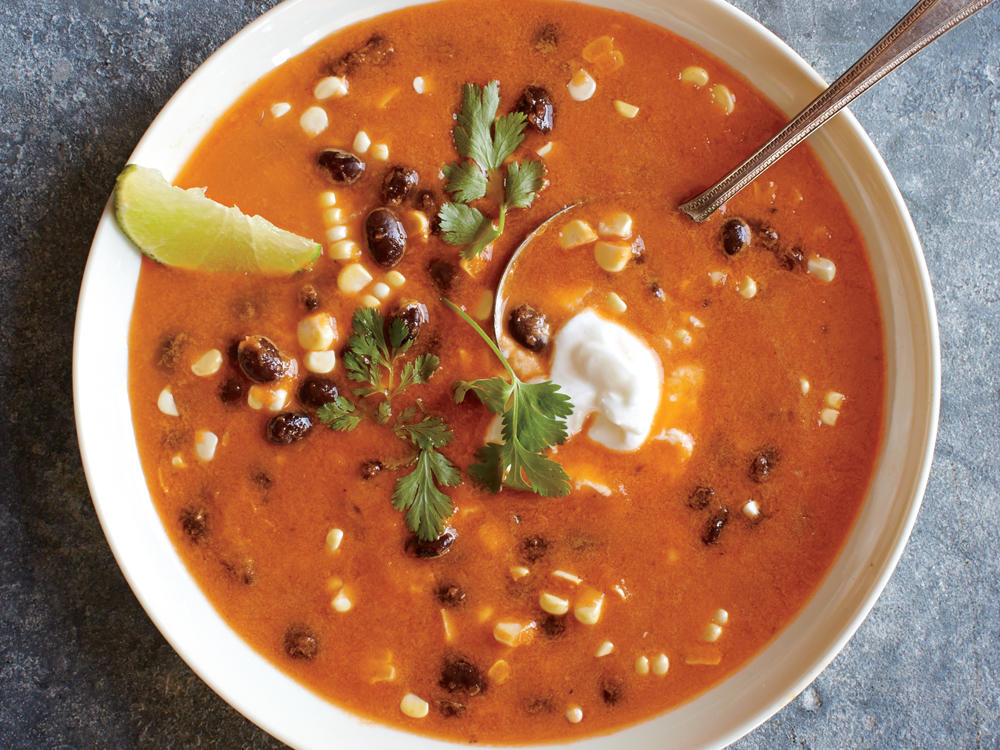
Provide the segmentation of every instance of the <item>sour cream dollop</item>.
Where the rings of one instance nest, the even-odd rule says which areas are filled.
[[[612,450],[624,452],[637,450],[648,437],[659,403],[663,386],[662,368],[656,353],[626,327],[603,318],[591,310],[585,310],[569,320],[555,336],[553,361],[550,378],[568,394],[575,409],[567,421],[568,432],[571,436],[579,432],[590,414],[596,415],[588,434],[589,438]]]

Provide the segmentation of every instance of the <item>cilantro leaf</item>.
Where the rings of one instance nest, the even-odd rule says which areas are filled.
[[[391,359],[404,354],[410,347],[413,340],[410,336],[410,330],[408,324],[400,317],[396,317],[392,319],[389,328],[389,342]]]
[[[399,387],[398,385],[396,392],[400,392],[414,384],[422,384],[428,381],[438,369],[440,359],[435,355],[426,353],[420,355],[414,360],[406,364],[401,374]]]
[[[497,119],[494,124],[493,147],[492,151],[493,161],[489,168],[497,168],[501,166],[506,158],[512,154],[524,139],[523,133],[527,120],[523,112],[512,112]]]
[[[424,449],[418,454],[413,471],[397,480],[392,498],[394,509],[406,511],[406,523],[423,541],[432,541],[440,536],[445,527],[445,520],[455,511],[451,499],[436,486],[455,487],[461,480],[458,470],[445,456],[436,450]]]
[[[490,221],[477,209],[460,203],[449,202],[442,205],[439,211],[439,218],[444,240],[450,244],[457,245],[465,245],[474,242],[483,230],[484,227],[490,227]]]
[[[427,450],[441,448],[453,441],[453,433],[446,423],[438,417],[427,416],[419,422],[410,424],[403,423],[397,425],[394,429],[395,434],[402,439],[407,439],[421,450]]]
[[[445,166],[442,169],[447,181],[444,189],[451,194],[454,200],[465,203],[485,197],[488,181],[487,176],[474,161],[465,161],[458,164]]]
[[[343,396],[337,396],[334,400],[319,407],[317,415],[321,422],[327,425],[330,429],[340,431],[349,431],[355,429],[361,421],[361,417],[355,413],[355,405]]]
[[[503,443],[488,443],[476,452],[477,461],[467,471],[479,483],[497,493],[502,486],[531,491],[543,496],[562,497],[570,492],[569,478],[561,465],[544,455],[544,451],[564,442],[567,436],[566,419],[572,412],[572,405],[568,396],[554,382],[526,383],[518,378],[497,346],[469,316],[446,298],[444,303],[463,318],[487,343],[501,361],[507,371],[509,382],[500,376],[455,384],[455,402],[461,402],[471,392],[492,412],[501,415]]]
[[[373,308],[361,307],[355,311],[352,321],[353,332],[348,341],[348,349],[344,356],[344,364],[349,378],[356,381],[369,383],[374,386],[381,381],[380,367],[389,367],[389,353],[384,334],[384,319],[381,313]]]
[[[458,155],[475,160],[485,171],[498,166],[493,163],[494,150],[491,129],[499,104],[499,81],[492,81],[483,88],[471,83],[464,84],[461,109],[456,118],[456,126],[453,130],[453,137]]]
[[[504,184],[505,190],[505,202],[509,207],[524,208],[529,207],[534,200],[536,192],[541,188],[543,168],[541,161],[533,160],[522,164],[515,162],[508,165]]]

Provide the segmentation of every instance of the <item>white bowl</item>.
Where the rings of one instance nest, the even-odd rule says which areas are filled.
[[[898,189],[870,140],[850,114],[843,112],[810,140],[850,209],[868,245],[885,324],[888,371],[887,427],[872,486],[855,526],[828,576],[809,603],[763,652],[715,688],[673,711],[615,734],[578,742],[576,748],[718,747],[733,741],[766,720],[799,692],[832,660],[868,613],[895,566],[914,523],[930,467],[939,406],[940,362],[936,318],[928,276],[917,236]],[[257,725],[296,748],[371,747],[417,750],[444,744],[360,719],[328,703],[289,678],[243,642],[216,613],[178,557],[153,506],[139,462],[127,393],[127,339],[140,259],[106,210],[97,230],[85,272],[78,309],[74,355],[75,410],[83,463],[100,521],[120,567],[144,608],[174,649],[217,693]],[[158,168],[171,179],[219,115],[257,78],[341,26],[409,4],[406,0],[288,0],[252,23],[209,58],[176,93],[147,131],[129,161]],[[825,86],[823,79],[784,43],[746,15],[719,0],[599,0],[595,4],[624,10],[685,36],[742,73],[786,112],[792,115]]]

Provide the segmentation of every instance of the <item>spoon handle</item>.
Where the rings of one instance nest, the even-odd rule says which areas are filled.
[[[709,189],[678,207],[700,223],[790,150],[837,113],[851,101],[916,53],[968,17],[990,4],[994,0],[919,0],[915,6],[877,43],[832,84],[820,94],[773,137],[745,161]]]

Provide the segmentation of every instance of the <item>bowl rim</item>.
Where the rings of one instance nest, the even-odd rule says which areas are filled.
[[[130,276],[132,261],[108,256],[109,249],[123,245],[108,201],[98,227],[82,280],[74,333],[73,372],[74,409],[82,462],[98,517],[121,571],[143,608],[173,649],[219,696],[262,729],[294,747],[322,747],[317,734],[306,734],[283,717],[297,700],[315,707],[315,700],[330,708],[329,717],[343,716],[352,726],[364,724],[371,737],[409,747],[440,747],[448,741],[429,738],[365,720],[320,699],[247,646],[212,609],[218,625],[240,642],[226,652],[262,662],[247,667],[254,677],[274,679],[281,690],[263,697],[248,694],[246,675],[234,674],[208,659],[205,647],[192,644],[191,634],[178,625],[178,616],[148,582],[150,571],[142,567],[133,541],[122,535],[126,524],[104,498],[110,494],[108,458],[98,454],[103,427],[97,431],[87,389],[95,383],[93,356],[87,354],[95,339],[94,320],[108,293],[101,285],[108,272]],[[914,388],[926,399],[916,440],[921,446],[915,471],[908,473],[907,500],[895,515],[887,546],[847,616],[829,639],[826,648],[806,660],[795,680],[724,729],[719,729],[699,744],[706,747],[726,746],[761,725],[804,689],[838,654],[869,613],[896,566],[914,524],[928,479],[939,417],[941,366],[936,312],[928,271],[916,231],[899,189],[873,143],[850,112],[845,110],[823,129],[828,135],[835,128],[870,168],[874,187],[889,200],[887,222],[894,222],[909,251],[911,294],[907,297],[926,334],[924,351],[914,355],[924,377]],[[155,166],[178,142],[165,134],[165,123],[174,118],[191,119],[180,111],[189,105],[195,90],[241,55],[265,55],[263,50],[247,51],[268,39],[282,21],[311,10],[328,18],[322,30],[305,34],[298,49],[272,50],[271,68],[337,29],[389,9],[420,4],[411,0],[378,0],[363,9],[351,9],[346,0],[285,0],[253,21],[217,49],[183,83],[152,122],[129,158]],[[788,113],[791,100],[800,104],[803,81],[820,91],[827,84],[793,49],[749,15],[721,0],[697,0],[673,11],[683,19],[707,17],[720,24],[731,24],[751,34],[756,44],[789,67],[789,76],[797,78],[799,93],[789,92],[789,102],[776,102]],[[574,747],[616,747],[618,742],[688,706],[681,707],[609,735],[592,737],[573,743]],[[665,0],[587,0],[588,4],[621,9],[641,17],[664,12]],[[157,553],[177,557],[170,574],[180,575],[179,591],[195,586],[196,596],[204,596],[167,540],[169,550],[161,549],[165,534],[151,545]],[[247,88],[243,85],[209,117],[203,116],[196,125],[204,130]],[[134,443],[130,410],[109,427]],[[735,674],[742,673],[773,647],[780,635]],[[886,427],[877,473],[883,462],[889,431]],[[717,48],[707,50],[735,67]],[[186,156],[175,157],[174,167],[178,169]],[[144,483],[145,501],[152,502]]]

